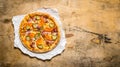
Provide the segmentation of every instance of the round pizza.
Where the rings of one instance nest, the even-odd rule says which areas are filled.
[[[60,39],[60,31],[58,26],[54,18],[55,17],[53,17],[46,13],[40,12],[36,12],[28,14],[23,18],[23,19],[20,25],[19,30],[20,39],[23,45],[29,50],[33,52],[41,53],[50,51],[51,50],[55,48],[58,43]]]

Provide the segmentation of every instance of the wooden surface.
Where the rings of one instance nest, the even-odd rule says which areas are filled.
[[[120,0],[0,0],[0,67],[120,67]],[[50,60],[44,61],[40,60],[36,58],[32,58],[27,55],[23,54],[19,49],[15,48],[14,47],[14,28],[11,20],[13,16],[24,14],[34,11],[42,7],[51,8],[55,8],[58,10],[66,35],[67,43],[64,51],[62,54],[55,57]]]

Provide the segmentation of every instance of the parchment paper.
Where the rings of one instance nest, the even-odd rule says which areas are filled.
[[[60,41],[56,47],[52,50],[46,53],[41,53],[43,54],[38,53],[34,53],[25,48],[22,44],[19,37],[19,26],[21,22],[25,15],[21,15],[15,16],[12,18],[12,20],[14,27],[15,38],[14,41],[14,47],[19,48],[23,53],[28,55],[32,57],[35,57],[39,59],[45,60],[50,59],[55,56],[62,53],[62,52],[65,48],[66,41],[65,36],[65,34],[62,28],[62,24],[59,17],[58,13],[56,9],[45,8],[41,8],[38,10],[34,12],[40,12],[38,11],[43,12],[45,12],[49,14],[54,17],[57,22],[57,23],[60,28],[60,30],[61,34],[60,32],[61,36]]]

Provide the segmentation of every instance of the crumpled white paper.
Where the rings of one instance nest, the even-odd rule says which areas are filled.
[[[59,27],[60,27],[60,30],[61,34],[60,32],[61,36],[60,41],[56,47],[52,50],[46,53],[41,53],[43,54],[38,53],[34,53],[25,48],[22,44],[19,37],[19,26],[21,22],[25,15],[14,16],[12,19],[12,20],[14,27],[15,38],[14,41],[14,47],[19,48],[23,53],[28,55],[32,57],[36,57],[36,58],[44,60],[48,60],[57,55],[62,53],[62,52],[65,48],[66,41],[65,36],[65,34],[62,28],[62,24],[59,17],[57,10],[53,9],[55,10],[48,8],[41,8],[38,10],[34,12],[36,12],[40,11],[41,12],[45,12],[49,14],[54,17],[57,22]]]

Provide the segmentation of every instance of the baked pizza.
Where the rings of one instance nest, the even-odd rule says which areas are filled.
[[[51,50],[55,48],[58,43],[60,39],[60,31],[58,26],[54,18],[55,17],[53,17],[46,13],[40,12],[36,12],[28,14],[23,18],[23,19],[20,25],[19,30],[20,39],[23,45],[29,50],[33,52],[41,53],[50,51]]]

